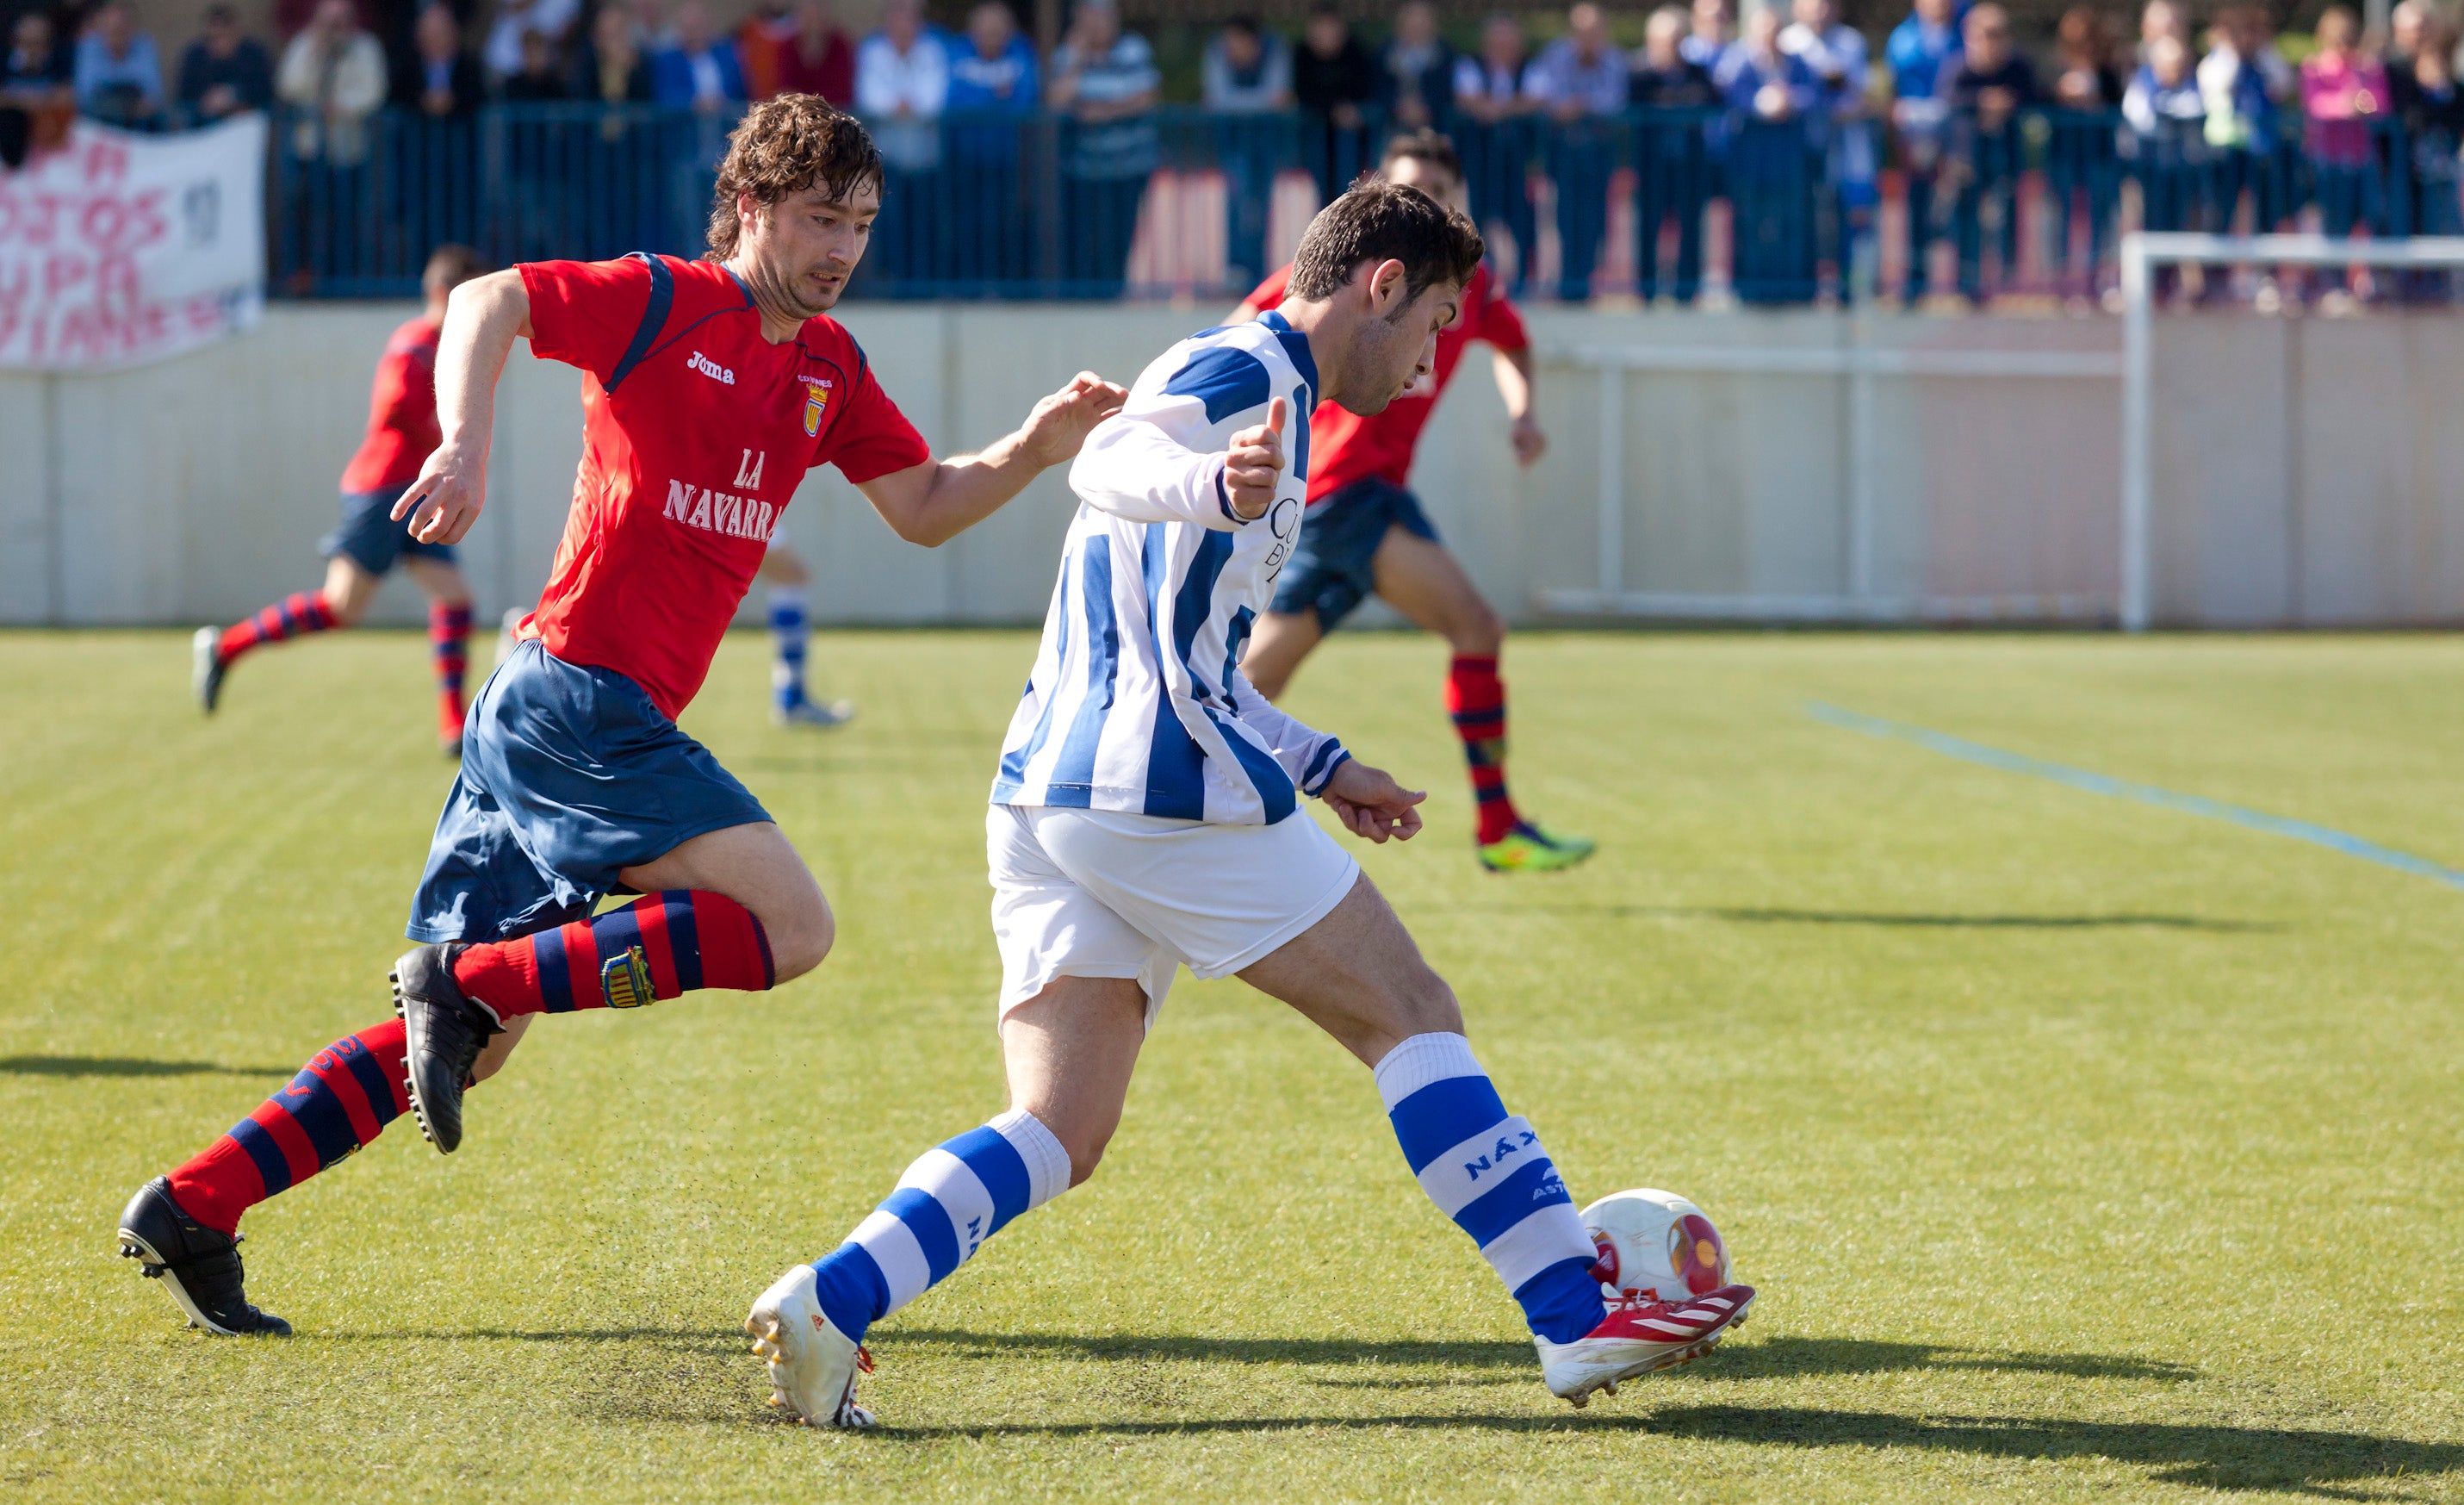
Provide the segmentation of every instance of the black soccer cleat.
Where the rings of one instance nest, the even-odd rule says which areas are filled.
[[[463,994],[451,972],[453,959],[468,947],[459,943],[428,943],[404,954],[391,973],[396,1010],[406,1023],[407,1090],[423,1134],[444,1154],[457,1149],[462,1138],[461,1101],[476,1061],[490,1036],[502,1031],[494,1014]]]
[[[121,1256],[139,1259],[143,1276],[160,1279],[193,1325],[217,1335],[289,1336],[289,1323],[250,1304],[245,1297],[243,1265],[236,1249],[238,1237],[198,1224],[181,1209],[169,1191],[166,1178],[158,1177],[142,1187],[123,1210],[118,1229]]]
[[[220,631],[212,627],[201,627],[192,637],[192,691],[203,712],[210,716],[217,708],[220,688],[228,667],[219,651]]]

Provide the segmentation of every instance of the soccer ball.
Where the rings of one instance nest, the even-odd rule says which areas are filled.
[[[1709,1293],[1729,1282],[1729,1259],[1722,1236],[1705,1213],[1689,1200],[1666,1191],[1647,1188],[1617,1192],[1595,1202],[1582,1211],[1583,1222],[1598,1251],[1597,1272],[1603,1283],[1661,1300],[1682,1301]]]

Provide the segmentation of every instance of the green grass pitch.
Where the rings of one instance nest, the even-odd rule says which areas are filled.
[[[1579,1198],[1656,1184],[1702,1201],[1764,1295],[1750,1325],[1711,1360],[1573,1412],[1543,1392],[1513,1306],[1406,1175],[1365,1072],[1279,1007],[1228,981],[1173,994],[1105,1169],[876,1333],[878,1435],[827,1436],[781,1424],[737,1328],[751,1298],[791,1261],[826,1251],[920,1151],[1001,1108],[979,807],[1032,644],[1024,633],[825,634],[815,661],[864,718],[829,736],[769,727],[761,639],[733,638],[688,722],[778,813],[839,908],[840,949],[820,972],[782,989],[546,1021],[470,1106],[471,1141],[442,1160],[405,1118],[363,1155],[250,1216],[252,1293],[299,1329],[288,1341],[209,1340],[113,1250],[113,1218],[131,1190],[236,1120],[325,1042],[386,1014],[385,973],[449,771],[429,750],[424,643],[406,633],[346,634],[266,652],[239,667],[212,721],[188,705],[181,637],[99,632],[0,635],[0,859],[9,874],[0,1001],[0,1479],[10,1499],[1631,1498],[2464,1498],[2464,1074],[2458,1074],[2464,891],[2232,825],[2103,798],[1819,723],[1812,700],[2322,825],[2464,867],[2464,645],[2453,639],[1532,634],[1510,647],[1516,791],[1530,810],[1602,842],[1589,868],[1557,877],[1489,877],[1471,863],[1461,763],[1438,705],[1442,649],[1413,636],[1346,635],[1305,671],[1292,708],[1433,791],[1428,835],[1363,859],[1464,1002],[1473,1036],[1509,1103],[1535,1118]]]

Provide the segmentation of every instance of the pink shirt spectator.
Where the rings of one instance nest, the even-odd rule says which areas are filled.
[[[2371,122],[2388,108],[2388,83],[2381,64],[2353,53],[2321,53],[2303,61],[2300,72],[2301,99],[2308,123],[2306,141],[2308,154],[2317,162],[2344,166],[2365,166],[2371,159]]]

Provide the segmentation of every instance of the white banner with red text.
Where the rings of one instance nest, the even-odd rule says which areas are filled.
[[[262,310],[266,259],[263,197],[267,123],[262,115],[248,115],[201,130],[170,135],[133,134],[78,121],[61,149],[40,154],[16,171],[0,171],[0,368],[52,371],[105,370],[148,365],[254,325]]]

